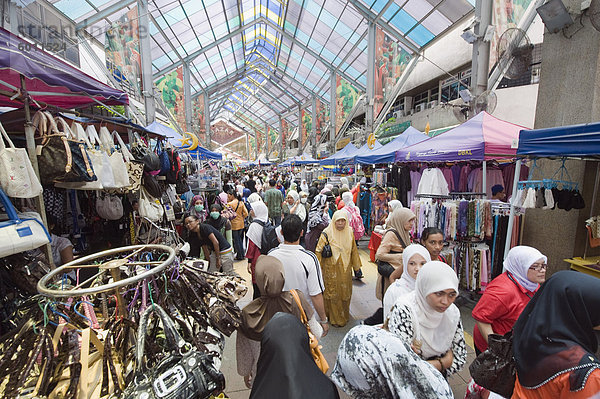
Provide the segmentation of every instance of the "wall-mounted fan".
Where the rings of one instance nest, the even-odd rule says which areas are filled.
[[[532,62],[532,54],[534,46],[531,43],[524,30],[517,28],[508,28],[500,37],[497,48],[497,58],[498,62],[497,67],[506,70],[504,76],[510,79],[517,79],[528,70]]]
[[[463,105],[453,105],[452,107],[453,113],[457,120],[461,123],[462,123],[466,121],[470,118],[470,106],[466,104],[461,104]]]
[[[497,97],[494,91],[487,90],[476,97],[473,104],[473,107],[475,115],[481,112],[481,111],[485,111],[489,113],[493,113],[496,107],[497,103]]]

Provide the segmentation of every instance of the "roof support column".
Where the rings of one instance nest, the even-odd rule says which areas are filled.
[[[148,0],[138,0],[138,13],[139,17],[138,21],[141,58],[142,80],[142,94],[144,98],[146,124],[148,125],[155,121],[156,108],[153,91],[152,61],[149,31]]]
[[[317,117],[316,102],[316,96],[312,95],[312,121],[311,138],[310,142],[312,147],[312,152],[311,150],[312,157],[316,159],[317,155],[317,151],[316,130],[316,121]]]
[[[184,99],[185,121],[186,126],[181,128],[183,128],[190,133],[192,130],[192,109],[191,86],[191,80],[190,67],[188,63],[183,63],[183,77]]]
[[[211,150],[211,122],[210,107],[209,96],[206,92],[204,95],[204,112],[205,132],[206,142],[205,144],[207,149]]]
[[[330,120],[329,139],[328,144],[329,154],[331,155],[335,152],[336,144],[335,138],[337,135],[336,127],[337,95],[337,79],[335,71],[332,70],[330,77]]]
[[[264,150],[265,148],[265,157],[268,161],[269,151],[269,126],[267,122],[265,122],[264,127],[265,145]]]
[[[303,151],[302,132],[303,128],[302,115],[302,109],[300,105],[298,107],[298,151],[297,155],[302,155]]]
[[[493,0],[476,0],[475,11],[475,18],[480,21],[474,27],[474,34],[479,38],[473,43],[472,64],[472,73],[471,84],[473,97],[479,95],[488,89],[489,62],[490,54],[490,41],[484,41],[484,37],[486,30],[492,21]],[[474,104],[474,99],[471,104]]]
[[[368,51],[367,74],[367,87],[365,103],[366,103],[365,124],[365,142],[369,135],[373,132],[374,116],[375,77],[375,61],[376,39],[376,24],[373,22],[369,22],[368,33],[368,43],[367,47]]]
[[[279,159],[282,163],[284,159],[284,149],[285,149],[283,133],[283,119],[281,115],[279,117]]]

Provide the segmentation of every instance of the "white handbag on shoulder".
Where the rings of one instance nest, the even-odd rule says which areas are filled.
[[[22,148],[16,148],[0,122],[0,130],[2,135],[0,138],[0,185],[9,197],[24,198],[31,198],[39,196],[43,190],[38,178],[34,171],[30,160],[26,150]],[[5,139],[9,146],[4,144]]]

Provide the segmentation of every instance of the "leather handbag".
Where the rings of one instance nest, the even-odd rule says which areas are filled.
[[[329,258],[333,256],[332,250],[331,248],[327,234],[323,231],[322,234],[324,235],[326,239],[326,243],[323,247],[321,253],[321,257],[324,258]]]
[[[8,217],[7,221],[0,222],[0,258],[17,253],[37,248],[50,242],[50,235],[43,224],[38,219],[32,218],[19,218],[13,205],[2,189],[0,189],[0,200],[5,210]]]
[[[309,348],[312,356],[315,362],[318,367],[323,373],[327,373],[329,366],[327,361],[321,351],[322,347],[315,336],[312,332],[310,328],[308,323],[308,319],[305,312],[303,308],[299,297],[296,291],[292,289],[290,291],[297,305],[300,310],[302,323],[306,326],[307,331],[309,339]]]
[[[122,399],[204,399],[221,392],[225,387],[225,379],[222,373],[215,368],[211,358],[206,354],[194,348],[186,351],[186,347],[191,347],[183,339],[178,332],[173,321],[160,306],[153,304],[147,308],[141,316],[137,336],[135,363],[133,378],[122,395]],[[146,337],[149,327],[149,317],[152,312],[156,314],[162,322],[166,340],[166,345],[169,351],[159,362],[149,369],[144,360],[144,352]]]
[[[142,142],[141,138],[137,134],[134,134],[135,140],[131,148],[131,152],[135,160],[143,163],[145,172],[155,175],[160,172],[160,160],[158,155]]]
[[[143,163],[136,161],[118,133],[113,131],[112,135],[113,139],[117,142],[120,148],[119,149],[124,159],[129,183],[125,187],[110,193],[121,193],[119,194],[135,192],[140,190],[144,167]]]
[[[470,374],[475,382],[479,385],[504,397],[510,398],[513,392],[516,378],[516,364],[513,355],[513,339],[512,330],[503,335],[493,334],[488,335],[488,347],[483,353],[479,354],[469,367]]]
[[[142,183],[144,188],[152,197],[157,198],[161,198],[163,191],[160,184],[155,176],[148,174],[144,174],[142,179]]]
[[[24,198],[32,198],[40,195],[43,190],[37,176],[34,171],[30,160],[26,150],[22,148],[16,148],[0,122],[0,131],[2,135],[0,138],[0,185],[9,197]],[[7,146],[4,141],[9,145]]]
[[[41,183],[46,185],[66,179],[71,181],[75,180],[82,181],[85,179],[80,176],[80,171],[74,163],[72,151],[67,136],[63,133],[59,132],[55,122],[51,115],[46,112],[39,111],[34,114],[33,121],[34,129],[38,132],[40,137],[36,139],[38,142],[36,153],[38,157],[38,163]]]

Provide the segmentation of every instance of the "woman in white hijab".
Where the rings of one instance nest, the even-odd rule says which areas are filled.
[[[419,244],[411,244],[404,249],[402,256],[403,266],[400,278],[396,278],[395,274],[398,269],[390,275],[390,280],[393,281],[385,293],[383,301],[383,314],[384,320],[388,317],[390,310],[399,298],[414,291],[417,275],[422,266],[431,260],[430,254],[426,248]]]
[[[416,278],[415,291],[398,299],[392,309],[386,322],[389,331],[397,335],[419,355],[422,359],[430,364],[445,376],[455,373],[460,370],[466,361],[466,348],[459,310],[453,303],[458,294],[458,279],[453,269],[445,263],[438,261],[430,261],[421,268]]]
[[[288,192],[283,205],[282,210],[284,214],[294,214],[299,216],[303,223],[306,219],[306,209],[304,205],[300,201],[300,197],[297,191],[293,190],[288,191]]]
[[[263,227],[258,223],[250,223],[246,236],[248,238],[248,242],[246,246],[247,250],[245,256],[248,260],[248,271],[252,277],[252,282],[254,290],[254,294],[253,299],[260,297],[259,287],[256,283],[255,276],[255,266],[258,259],[262,252],[260,252]],[[268,209],[265,203],[260,200],[252,203],[252,210],[254,214],[253,220],[258,220],[264,223],[266,223],[268,219]]]
[[[547,257],[536,249],[528,246],[516,246],[510,250],[504,262],[504,272],[490,282],[471,314],[476,322],[473,333],[476,352],[483,352],[487,347],[487,339],[489,334],[494,333],[503,335],[511,329],[528,303],[540,286],[545,280]]]
[[[301,181],[300,188],[301,191],[306,192],[308,193],[309,189],[306,179],[302,179]]]

